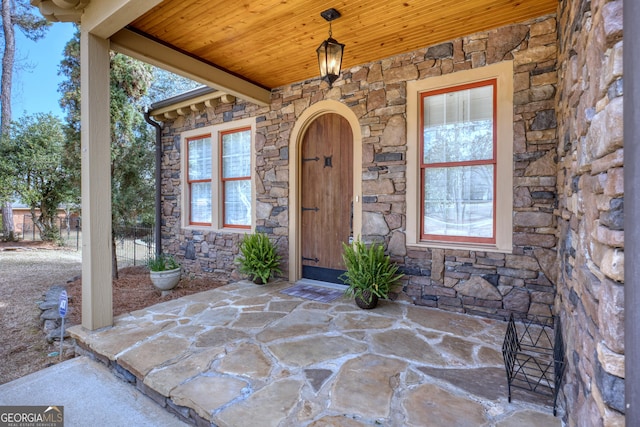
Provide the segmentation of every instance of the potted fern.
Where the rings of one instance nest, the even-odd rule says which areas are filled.
[[[179,282],[181,275],[181,266],[172,255],[159,254],[154,257],[148,259],[147,264],[150,271],[150,277],[151,281],[155,287],[163,292],[163,296],[167,292],[175,287]]]
[[[236,259],[239,266],[239,271],[244,274],[247,274],[254,283],[259,284],[266,284],[270,278],[277,274],[281,274],[279,267],[281,258],[276,251],[276,247],[266,234],[262,233],[247,234],[243,239],[240,245],[240,254]]]
[[[344,291],[347,296],[354,297],[357,305],[364,309],[376,308],[379,298],[386,299],[393,285],[404,274],[397,274],[398,266],[390,261],[390,257],[384,253],[384,246],[375,242],[368,246],[359,239],[350,245],[343,243],[343,259],[347,270],[339,277],[349,287]]]

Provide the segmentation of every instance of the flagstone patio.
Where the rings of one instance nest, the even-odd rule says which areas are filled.
[[[279,282],[263,286],[242,281],[219,288],[174,300],[118,317],[111,328],[92,332],[75,325],[69,331],[76,340],[78,352],[90,355],[112,367],[115,373],[134,385],[164,407],[196,425],[229,426],[475,426],[561,426],[560,417],[553,417],[550,400],[517,390],[511,404],[507,400],[507,387],[501,349],[506,323],[416,306],[407,301],[382,301],[375,310],[363,311],[350,300],[341,297],[329,303],[318,302],[282,293],[291,283]]]

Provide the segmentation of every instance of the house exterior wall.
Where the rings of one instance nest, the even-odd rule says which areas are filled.
[[[219,103],[214,107],[207,108],[204,112],[180,116],[173,121],[164,124],[161,141],[163,152],[162,167],[162,243],[164,252],[177,255],[185,270],[190,274],[197,277],[205,275],[226,282],[241,279],[233,260],[238,254],[238,246],[245,232],[220,231],[209,231],[201,227],[183,227],[181,202],[184,183],[181,173],[182,158],[181,147],[181,133],[204,127],[264,115],[269,107],[260,107],[242,100],[236,100],[232,103]],[[286,240],[278,244],[279,253],[286,253]],[[256,150],[258,150],[263,139],[260,135],[256,135]],[[262,191],[259,183],[257,191]]]
[[[559,3],[558,15],[472,35],[346,70],[331,89],[316,79],[274,89],[270,106],[261,107],[239,100],[165,122],[163,133],[163,250],[177,255],[191,275],[211,275],[226,282],[240,278],[234,262],[243,233],[183,228],[180,218],[183,183],[181,173],[180,133],[201,127],[248,118],[256,119],[255,152],[256,230],[268,233],[276,242],[284,261],[281,271],[288,271],[290,207],[289,156],[292,131],[306,109],[323,100],[335,100],[349,107],[358,119],[362,140],[362,170],[362,239],[382,241],[405,273],[402,291],[415,304],[505,319],[511,312],[519,316],[557,314],[561,320],[568,364],[561,399],[567,425],[624,425],[623,199],[622,82],[622,0],[568,0]],[[509,253],[407,246],[407,83],[506,61],[513,60],[513,250]]]
[[[195,275],[212,274],[225,281],[239,278],[233,262],[242,234],[181,228],[180,218],[182,182],[180,171],[180,133],[195,128],[251,117],[256,117],[256,230],[266,232],[276,240],[284,260],[288,257],[289,235],[289,147],[292,128],[305,109],[324,99],[336,100],[348,106],[358,118],[362,134],[363,163],[361,168],[363,212],[362,239],[384,241],[394,261],[404,270],[403,292],[417,304],[505,319],[510,313],[551,315],[555,295],[556,269],[556,222],[553,212],[557,204],[555,154],[557,143],[555,110],[557,74],[556,16],[546,16],[533,21],[472,35],[383,60],[345,70],[332,89],[316,78],[273,90],[270,107],[260,107],[238,100],[232,104],[224,104],[165,123],[163,134],[163,239],[165,250],[185,258],[185,268]],[[513,249],[511,253],[411,247],[406,245],[407,117],[407,82],[478,68],[506,60],[513,60],[513,121],[514,125],[513,160]]]
[[[349,106],[359,119],[362,133],[363,240],[384,240],[394,261],[401,265],[405,274],[404,293],[417,304],[461,312],[504,318],[512,311],[522,316],[531,313],[550,315],[554,297],[556,241],[553,211],[556,201],[556,167],[554,159],[556,143],[555,100],[556,88],[556,17],[543,17],[535,21],[473,35],[384,60],[345,70],[341,79],[330,90],[316,79],[273,90],[271,109],[258,124],[258,130],[265,138],[264,146],[258,157],[260,182],[265,191],[258,195],[259,202],[275,209],[271,215],[258,217],[258,226],[278,234],[280,218],[287,213],[280,210],[286,203],[288,184],[281,173],[288,167],[286,157],[291,127],[306,108],[323,99],[339,100]],[[406,220],[407,82],[485,66],[505,60],[514,60],[514,228],[514,246],[511,254],[477,251],[407,247],[405,238]]]
[[[558,148],[558,206],[557,210],[559,263],[558,288],[556,307],[562,321],[568,366],[564,394],[569,426],[585,425],[585,419],[593,426],[624,426],[624,265],[622,77],[622,0],[608,1],[571,0],[559,3],[559,77],[557,98],[559,143]]]

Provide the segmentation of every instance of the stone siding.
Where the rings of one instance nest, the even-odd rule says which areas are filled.
[[[289,140],[295,124],[307,107],[329,98],[346,104],[359,119],[362,143],[363,239],[385,242],[392,257],[404,270],[403,291],[415,304],[499,318],[553,313],[561,317],[568,364],[561,399],[566,425],[624,426],[624,278],[622,87],[622,0],[560,0],[558,14],[473,35],[345,70],[332,89],[316,78],[272,90],[272,104],[262,108],[239,100],[168,121],[163,131],[163,249],[179,256],[189,274],[212,275],[223,281],[240,278],[233,262],[243,233],[195,231],[181,228],[180,132],[250,117],[256,117],[256,228],[276,240],[287,270],[289,235]],[[506,253],[407,247],[406,240],[407,82],[489,65],[505,60],[514,60],[513,252]]]
[[[553,213],[556,203],[556,169],[555,152],[557,144],[555,106],[557,75],[556,16],[546,16],[531,22],[476,34],[387,59],[344,70],[342,77],[331,89],[316,79],[277,89],[272,92],[271,111],[258,118],[258,131],[264,138],[264,144],[258,153],[259,185],[265,190],[257,195],[259,204],[271,206],[271,215],[258,216],[258,226],[280,236],[289,232],[280,219],[284,213],[276,209],[288,206],[288,148],[290,133],[297,119],[307,107],[324,99],[339,100],[351,108],[361,124],[363,155],[363,220],[362,239],[385,242],[394,261],[401,265],[405,275],[404,291],[417,304],[505,319],[512,312],[525,317],[528,313],[550,315],[555,295],[556,225]],[[514,60],[514,245],[512,254],[460,250],[422,249],[407,249],[404,235],[406,223],[406,82],[484,66],[505,60]]]
[[[211,107],[200,113],[192,113],[164,123],[162,134],[163,157],[162,164],[162,236],[163,250],[167,253],[176,254],[187,273],[195,277],[208,276],[224,282],[240,279],[233,261],[238,254],[238,247],[243,235],[242,233],[209,231],[199,228],[181,228],[181,201],[183,182],[181,174],[181,133],[186,131],[264,114],[265,109],[241,100],[237,100],[232,103],[218,103],[215,107]]]
[[[560,3],[559,18],[559,50],[558,119],[560,141],[557,152],[559,161],[558,180],[559,205],[556,212],[559,232],[559,266],[557,305],[556,310],[562,319],[568,366],[563,392],[568,426],[584,426],[587,419],[591,426],[624,426],[624,287],[623,172],[622,55],[622,0],[570,0]]]
[[[417,304],[505,319],[511,312],[523,317],[529,314],[551,315],[557,277],[556,258],[556,160],[557,136],[556,130],[557,28],[555,16],[546,16],[532,21],[472,35],[405,54],[344,70],[341,78],[331,88],[316,78],[273,90],[270,107],[257,107],[239,100],[232,104],[221,104],[200,114],[193,113],[166,124],[163,133],[164,158],[163,175],[163,234],[166,250],[184,258],[185,268],[194,275],[215,274],[221,281],[239,278],[233,262],[241,234],[225,232],[220,233],[185,230],[180,228],[180,132],[225,121],[256,116],[256,228],[274,237],[285,262],[281,271],[287,272],[289,221],[289,140],[295,123],[306,108],[324,99],[337,100],[350,107],[359,120],[362,134],[363,240],[386,243],[393,260],[404,270],[403,292]],[[506,60],[514,60],[514,156],[513,253],[507,254],[481,251],[408,248],[405,242],[406,210],[406,138],[406,82],[481,67]]]

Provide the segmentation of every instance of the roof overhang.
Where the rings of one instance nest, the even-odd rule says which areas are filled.
[[[418,1],[352,0],[333,5],[314,0],[239,2],[219,0],[30,0],[50,21],[72,21],[80,23],[83,31],[103,39],[110,39],[112,49],[184,76],[231,95],[262,105],[270,103],[271,89],[313,79],[320,81],[316,49],[327,36],[329,26],[320,13],[334,5],[343,16],[332,22],[334,37],[346,45],[342,62],[344,71],[356,66],[408,53],[420,55],[421,49],[502,27],[544,17],[557,12],[558,0],[423,0]]]
[[[212,108],[221,103],[233,103],[236,98],[232,95],[207,87],[201,87],[165,100],[152,104],[149,111],[149,116],[158,121],[172,120],[180,116],[184,116],[193,112],[202,112],[207,108]]]
[[[227,94],[233,95],[262,106],[270,104],[270,91],[265,89],[191,56],[166,46],[157,41],[152,40],[129,29],[122,29],[111,37],[111,48],[116,51],[183,76],[207,86],[216,88]]]

